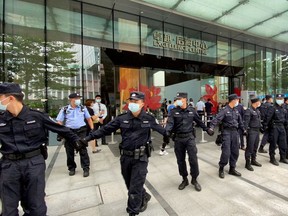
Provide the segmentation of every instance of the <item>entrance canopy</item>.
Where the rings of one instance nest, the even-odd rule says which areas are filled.
[[[162,9],[175,13],[193,18],[193,19],[204,20],[213,24],[227,27],[238,30],[246,34],[249,34],[282,42],[288,43],[288,27],[287,23],[288,17],[288,0],[276,0],[278,1],[265,0],[192,0],[134,0],[134,2],[138,2],[155,7],[159,7]]]

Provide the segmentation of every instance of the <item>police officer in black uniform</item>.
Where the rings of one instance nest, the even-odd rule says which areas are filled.
[[[128,190],[128,205],[126,209],[130,216],[139,214],[139,212],[143,212],[147,208],[147,204],[151,197],[145,190],[143,186],[145,182],[147,172],[148,160],[151,151],[150,147],[151,139],[151,129],[155,130],[165,136],[166,132],[165,129],[159,125],[157,121],[153,115],[145,112],[143,109],[145,99],[143,92],[131,92],[129,100],[128,111],[120,115],[103,127],[90,133],[91,134],[82,140],[84,143],[91,140],[100,138],[103,136],[111,134],[120,128],[121,130],[122,141],[119,147],[121,155],[120,161],[121,165],[121,172]],[[167,138],[164,142],[169,142]]]
[[[287,164],[288,164],[288,160],[286,158],[287,145],[286,140],[286,131],[285,126],[287,126],[287,112],[285,108],[283,107],[284,101],[284,95],[282,94],[276,94],[276,103],[271,107],[267,110],[267,114],[264,119],[263,124],[264,130],[268,130],[269,134],[270,145],[269,147],[270,163],[277,166],[279,165],[275,158],[275,153],[276,145],[278,144],[280,156],[280,162]]]
[[[286,155],[286,159],[288,159],[288,123],[285,127],[286,131],[286,138],[287,136],[286,140],[287,146]],[[288,114],[288,97],[285,97],[284,100],[284,107]]]
[[[211,136],[215,133],[211,130],[208,130],[208,127],[203,123],[201,119],[197,113],[192,107],[187,104],[187,92],[179,92],[176,97],[177,101],[176,100],[177,107],[171,110],[168,116],[166,127],[166,131],[170,134],[174,133],[173,138],[175,142],[174,150],[176,155],[179,172],[183,179],[182,183],[178,187],[179,190],[183,190],[189,183],[187,177],[188,175],[185,158],[187,152],[189,157],[190,171],[192,178],[191,184],[193,185],[197,191],[201,191],[201,187],[197,180],[199,173],[199,169],[197,155],[197,149],[195,141],[195,134],[193,126],[194,121],[205,131]]]
[[[251,107],[247,109],[244,113],[243,121],[244,123],[244,127],[248,134],[247,135],[247,145],[245,151],[245,159],[246,161],[245,168],[251,171],[253,171],[254,170],[252,166],[250,165],[254,165],[259,167],[263,166],[262,165],[256,161],[257,151],[259,143],[259,136],[261,125],[261,115],[259,110],[258,107],[260,107],[260,99],[258,98],[251,98]]]
[[[238,159],[239,155],[239,138],[238,129],[243,130],[243,133],[246,134],[243,123],[242,119],[236,107],[239,103],[239,98],[236,94],[232,94],[227,97],[229,102],[227,106],[218,113],[211,123],[211,129],[214,130],[215,126],[221,122],[222,122],[223,128],[221,132],[223,138],[223,142],[221,148],[222,151],[219,163],[219,177],[224,179],[224,167],[229,163],[230,165],[229,174],[236,176],[242,176],[236,169],[236,163]]]
[[[45,216],[47,211],[45,200],[45,171],[46,167],[44,157],[47,157],[47,150],[45,145],[48,141],[48,137],[47,130],[51,130],[72,141],[78,144],[77,149],[81,148],[80,143],[77,136],[67,128],[56,123],[45,114],[38,111],[30,110],[27,106],[23,105],[23,94],[19,85],[14,83],[4,83],[0,85],[0,110],[7,110],[0,118],[0,140],[1,146],[0,151],[3,155],[2,159],[1,186],[2,216],[18,215],[18,206],[20,201],[26,215],[37,216]]]
[[[261,118],[262,122],[263,122],[269,108],[273,106],[273,100],[272,95],[267,95],[265,96],[266,102],[261,105],[259,109],[261,114]],[[263,132],[263,136],[261,142],[261,143],[258,150],[259,153],[267,153],[267,152],[264,148],[265,145],[267,144],[268,140],[269,133],[267,129],[266,131],[261,131]]]

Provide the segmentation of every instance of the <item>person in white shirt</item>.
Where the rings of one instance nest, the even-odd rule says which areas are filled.
[[[101,95],[96,95],[95,100],[95,102],[92,108],[94,112],[94,116],[95,116],[93,120],[94,125],[94,129],[96,130],[101,127],[104,126],[104,121],[107,116],[107,108],[105,104],[101,103]],[[102,145],[107,145],[106,140],[104,135],[102,138]],[[95,140],[95,144],[97,147],[97,140]]]
[[[196,104],[196,108],[197,112],[202,119],[203,114],[204,116],[205,110],[205,102],[204,104],[203,99],[202,96]]]

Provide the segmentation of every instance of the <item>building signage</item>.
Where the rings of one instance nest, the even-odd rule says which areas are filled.
[[[207,51],[208,47],[206,43],[202,41],[188,38],[167,33],[163,33],[157,31],[153,33],[153,46],[156,47],[169,49],[179,51],[196,54],[203,55],[207,55]]]

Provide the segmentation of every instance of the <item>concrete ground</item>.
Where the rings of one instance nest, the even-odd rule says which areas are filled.
[[[237,170],[242,173],[242,177],[231,176],[227,172],[229,167],[225,167],[225,179],[218,178],[218,162],[221,151],[215,144],[216,135],[211,138],[205,133],[205,139],[209,140],[200,144],[201,137],[199,128],[197,142],[200,173],[198,180],[202,187],[202,192],[197,192],[191,184],[182,191],[178,191],[178,186],[181,182],[174,153],[173,148],[167,149],[168,155],[164,156],[158,155],[162,137],[156,133],[152,132],[155,150],[149,162],[147,179],[145,185],[152,198],[146,211],[140,214],[144,216],[192,216],[213,216],[268,215],[275,216],[288,215],[288,165],[281,163],[278,167],[269,163],[268,154],[258,154],[258,161],[264,165],[260,167],[254,167],[254,173],[244,168],[244,151],[240,150],[240,155],[237,166]],[[46,200],[48,208],[48,216],[55,216],[65,215],[74,216],[126,216],[127,191],[120,170],[118,147],[120,136],[116,135],[117,143],[101,146],[102,151],[93,155],[90,148],[89,153],[91,161],[90,176],[86,178],[81,177],[83,173],[79,165],[79,155],[75,156],[78,166],[75,176],[68,176],[65,151],[63,145],[49,146],[49,157],[47,161],[46,182]],[[111,141],[111,137],[107,137],[107,141]]]

